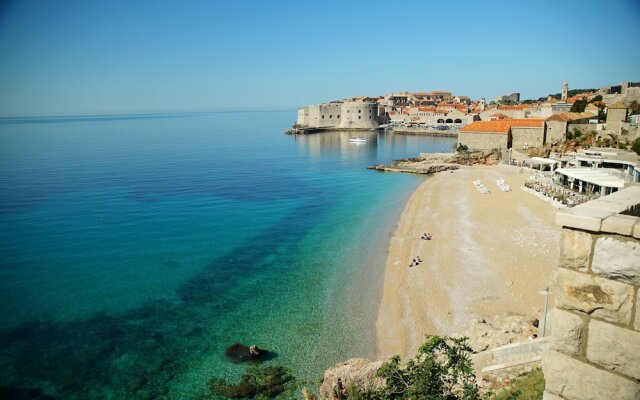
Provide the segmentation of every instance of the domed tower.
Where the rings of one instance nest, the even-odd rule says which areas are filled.
[[[569,86],[568,85],[567,81],[565,81],[563,82],[561,98],[562,101],[566,101],[568,97]]]

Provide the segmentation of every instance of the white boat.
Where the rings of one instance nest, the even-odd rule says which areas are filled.
[[[369,138],[363,137],[353,137],[348,140],[352,143],[365,143],[369,142]]]

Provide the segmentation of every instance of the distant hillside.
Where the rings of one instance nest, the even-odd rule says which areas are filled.
[[[592,89],[573,89],[568,91],[568,97],[572,97],[578,94],[588,92],[595,92],[599,89],[595,88],[590,88]],[[550,96],[559,100],[561,97],[561,93],[556,93],[555,94],[551,94],[547,95]],[[547,97],[543,97],[539,99],[539,101],[543,101],[547,99]]]

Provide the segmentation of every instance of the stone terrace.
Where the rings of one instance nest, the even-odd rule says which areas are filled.
[[[544,399],[640,399],[640,297],[638,293],[640,282],[640,187],[634,186],[576,207],[558,212],[555,220],[562,228],[560,258],[555,281],[556,304],[552,314],[552,335],[541,360],[546,383]]]

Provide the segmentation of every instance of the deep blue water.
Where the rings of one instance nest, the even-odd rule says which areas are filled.
[[[324,369],[351,356],[374,356],[374,317],[378,303],[387,242],[403,204],[422,177],[366,171],[368,165],[416,155],[419,151],[449,151],[455,139],[414,137],[371,132],[368,145],[350,144],[348,133],[330,133],[293,137],[281,133],[295,119],[295,112],[229,113],[0,119],[0,380],[1,390],[27,393],[35,398],[110,399],[212,399],[208,384],[213,377],[236,378],[246,367],[226,362],[223,350],[233,342],[255,344],[278,353],[269,363],[286,367],[296,376],[298,385],[316,386]]]

